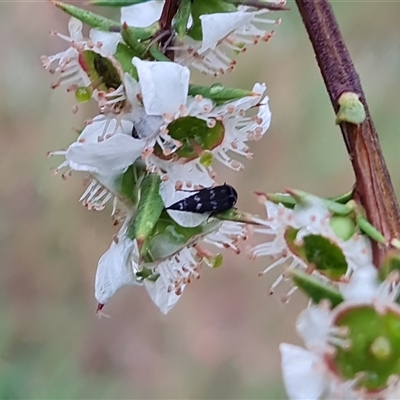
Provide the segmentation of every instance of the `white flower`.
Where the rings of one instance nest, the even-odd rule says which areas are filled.
[[[367,265],[354,271],[348,283],[341,283],[339,288],[345,300],[331,311],[326,303],[311,306],[300,314],[297,324],[297,330],[304,341],[307,349],[283,343],[280,347],[284,380],[287,393],[290,399],[320,399],[324,398],[357,399],[387,399],[396,398],[400,390],[400,380],[397,371],[397,356],[394,357],[391,341],[397,341],[397,334],[389,327],[400,323],[400,307],[395,301],[399,294],[399,273],[393,272],[383,283],[379,283],[377,269],[372,265]],[[352,324],[348,318],[343,326],[342,319],[350,312],[353,318],[357,315],[362,318]],[[353,376],[350,380],[343,377],[343,368],[346,368],[346,374],[353,370]],[[346,359],[336,358],[339,349],[346,353]],[[367,357],[366,365],[360,365],[358,357]],[[368,309],[371,310],[367,319],[361,317]],[[390,315],[390,323],[381,319],[386,315]],[[374,387],[366,387],[364,379],[369,379],[369,384]]]
[[[116,47],[119,41],[119,34],[108,32],[103,32],[93,29],[90,32],[90,38],[84,38],[82,34],[82,22],[75,18],[70,18],[68,26],[69,32],[69,36],[54,32],[55,35],[71,44],[66,50],[51,56],[42,56],[43,67],[53,73],[60,73],[59,80],[52,84],[52,89],[62,85],[67,85],[68,92],[82,86],[87,88],[91,83],[90,79],[79,55],[85,50],[90,50],[104,57],[110,57],[115,53]],[[94,91],[95,95],[97,95],[97,91]],[[55,68],[51,66],[56,65]]]
[[[87,125],[79,136],[76,142],[72,143],[66,151],[58,151],[49,153],[49,155],[64,155],[66,160],[56,170],[67,167],[75,171],[81,171],[88,172],[105,176],[113,176],[122,173],[140,157],[146,144],[145,140],[136,139],[131,136],[133,122],[126,119],[118,121],[112,116],[105,117],[101,115],[94,118],[89,125]]]
[[[273,32],[268,29],[271,24],[278,24],[280,20],[272,20],[264,18],[269,10],[254,10],[253,8],[240,6],[235,12],[230,12],[206,14],[200,16],[202,35],[202,40],[198,41],[186,36],[181,43],[177,41],[166,48],[175,51],[174,61],[183,65],[191,66],[205,73],[216,75],[232,70],[236,63],[226,55],[226,49],[233,53],[246,51],[246,45],[258,43],[260,40],[267,41],[271,38]],[[146,27],[159,20],[164,3],[156,0],[121,8],[121,23],[126,22],[129,26],[140,27]],[[193,21],[190,19],[188,29],[192,26]],[[283,4],[277,0],[277,4]]]
[[[181,244],[179,248],[175,247],[170,244],[159,241],[154,245],[160,256],[163,252],[166,257],[160,257],[151,263],[140,262],[139,252],[136,240],[129,239],[126,234],[129,217],[124,224],[109,249],[100,259],[96,275],[95,295],[99,305],[98,310],[121,288],[127,285],[137,285],[143,283],[151,299],[158,307],[162,313],[166,314],[176,304],[187,285],[200,276],[200,270],[203,265],[214,266],[216,256],[201,245],[199,241],[212,244],[218,247],[231,248],[238,254],[238,250],[236,244],[239,239],[247,239],[246,227],[242,224],[229,222],[210,224],[210,230],[190,239],[188,243]],[[142,279],[144,270],[150,277]]]
[[[144,61],[134,58],[133,63],[137,66],[144,106],[147,115],[162,117],[162,121],[155,137],[149,142],[148,147],[153,147],[157,143],[162,150],[162,154],[156,154],[149,150],[149,157],[145,159],[148,164],[159,170],[165,169],[170,159],[174,156],[181,165],[196,159],[198,163],[198,169],[206,174],[213,174],[211,168],[206,168],[200,163],[199,156],[206,151],[210,151],[216,159],[232,169],[239,170],[243,168],[242,163],[231,159],[227,152],[232,152],[248,158],[252,157],[246,142],[250,140],[257,140],[261,138],[269,127],[271,117],[267,96],[261,101],[266,88],[264,84],[255,84],[250,95],[217,107],[212,100],[198,96],[192,97],[187,95],[189,86],[189,69],[173,63],[163,62],[152,62]],[[202,147],[201,139],[188,132],[185,145],[194,148],[188,153],[193,154],[190,159],[179,157],[179,148],[183,145],[178,138],[170,137],[178,132],[171,131],[171,126],[179,120],[194,117],[194,120],[206,122],[208,129],[214,128],[218,124],[218,141],[210,149]],[[245,116],[245,112],[254,107],[258,107],[258,114],[251,118]],[[165,68],[168,68],[168,79],[165,79]],[[192,180],[189,175],[187,181]],[[192,181],[193,185],[199,184]],[[198,151],[198,156],[194,153]]]
[[[178,252],[162,261],[147,265],[156,274],[161,274],[155,282],[145,279],[144,284],[152,300],[159,308],[161,312],[165,314],[176,304],[187,284],[200,277],[200,270],[204,264],[211,266],[214,255],[197,243],[192,246],[185,247]],[[220,248],[232,248],[237,254],[239,251],[236,244],[240,239],[246,240],[247,236],[246,227],[242,224],[230,222],[219,223],[219,228],[213,230],[201,238],[202,241],[216,246]]]
[[[322,236],[338,247],[342,252],[347,264],[346,277],[354,271],[372,263],[372,254],[369,240],[358,232],[354,233],[350,239],[344,240],[337,236],[330,226],[330,219],[332,215],[321,199],[311,196],[303,203],[297,204],[293,209],[287,208],[281,204],[276,204],[268,200],[264,194],[258,193],[259,200],[266,206],[267,220],[256,218],[258,225],[262,225],[254,231],[268,236],[267,241],[253,247],[250,252],[250,257],[272,256],[275,261],[263,271],[263,275],[280,265],[290,263],[288,268],[307,268],[307,264],[300,256],[295,246],[302,246],[304,238],[310,235]],[[295,230],[295,238],[288,241],[287,235],[291,229]],[[282,274],[272,286],[273,290],[282,279]]]
[[[247,45],[256,44],[261,40],[268,41],[272,36],[273,32],[269,30],[269,25],[274,24],[278,24],[281,20],[269,20],[262,17],[270,11],[266,10],[254,11],[249,7],[239,7],[237,12],[205,14],[200,16],[202,31],[202,41],[196,41],[188,37],[184,39],[183,43],[176,43],[172,48],[176,53],[175,61],[185,65],[191,65],[202,72],[216,76],[222,73],[228,72],[234,69],[236,62],[227,55],[227,50],[234,54],[245,51]]]

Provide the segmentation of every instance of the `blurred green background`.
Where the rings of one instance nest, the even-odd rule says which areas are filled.
[[[266,258],[251,263],[244,254],[237,256],[227,253],[223,267],[217,270],[203,270],[202,279],[189,286],[177,306],[166,316],[161,315],[142,288],[128,288],[121,291],[107,304],[105,311],[111,318],[96,319],[93,283],[98,259],[108,247],[115,230],[112,226],[109,211],[89,212],[77,202],[84,186],[78,173],[66,182],[48,171],[62,159],[46,159],[46,151],[65,148],[74,138],[73,128],[79,128],[83,120],[95,114],[94,105],[81,106],[78,115],[71,114],[74,98],[62,89],[53,91],[48,87],[54,78],[41,68],[40,55],[53,54],[66,47],[62,41],[47,34],[51,29],[67,33],[67,17],[46,1],[0,2],[0,83],[2,87],[0,101],[0,280],[0,398],[77,399],[151,398],[228,399],[285,398],[281,382],[278,344],[283,341],[299,343],[294,327],[295,318],[307,301],[297,292],[287,305],[280,301],[288,286],[280,288],[274,296],[268,295],[269,287],[280,271],[261,278],[257,275],[267,264]],[[345,149],[309,43],[294,3],[289,1],[290,12],[276,14],[284,19],[271,42],[253,47],[239,57],[236,71],[220,80],[229,85],[248,88],[258,81],[266,81],[273,115],[272,127],[262,141],[253,143],[254,161],[245,160],[246,168],[243,173],[233,173],[222,167],[218,168],[220,182],[227,181],[239,189],[239,208],[258,213],[263,212],[251,192],[255,190],[278,191],[285,187],[295,187],[322,195],[336,195],[349,190],[353,177]],[[333,6],[363,84],[397,192],[400,188],[400,23],[400,1],[333,1]]]

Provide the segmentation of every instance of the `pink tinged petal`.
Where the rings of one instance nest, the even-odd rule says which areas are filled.
[[[147,27],[157,21],[158,21],[161,15],[164,3],[163,1],[157,0],[153,0],[126,7],[121,7],[121,23],[126,22],[129,26],[138,27]]]
[[[115,174],[124,172],[128,166],[132,164],[140,157],[145,145],[145,141],[135,139],[126,134],[116,134],[110,138],[101,142],[84,144],[80,143],[73,143],[67,151],[66,158],[71,168],[78,171],[84,171],[107,175]]]
[[[279,345],[281,353],[283,376],[285,386],[288,397],[293,400],[312,400],[321,398],[328,384],[327,379],[323,374],[318,372],[318,365],[322,359],[317,355],[300,347],[284,343]]]
[[[99,261],[95,281],[95,297],[98,302],[103,305],[108,302],[115,293],[124,286],[129,285],[139,285],[136,279],[134,272],[130,263],[130,257],[136,246],[134,242],[126,237],[120,237],[118,243],[112,242],[111,246],[104,254]]]
[[[195,227],[200,225],[206,221],[212,213],[207,213],[201,214],[190,212],[185,211],[167,210],[167,212],[172,219],[181,226],[186,227]],[[169,181],[165,182],[162,182],[160,188],[160,195],[166,207],[171,205],[178,201],[191,196],[197,192],[191,192],[176,190],[173,183]]]
[[[100,31],[93,28],[90,32],[90,38],[95,44],[100,43],[102,44],[101,49],[101,54],[104,56],[111,56],[115,54],[117,47],[118,43],[121,41],[121,37],[120,33],[112,32],[108,32]]]
[[[73,17],[70,19],[68,23],[68,28],[70,36],[73,41],[78,42],[83,40],[82,29],[83,25],[81,21]]]
[[[163,280],[162,276],[160,276],[155,283],[154,281],[146,280],[144,281],[144,285],[151,299],[157,306],[164,315],[168,313],[174,306],[180,298],[180,295],[177,295],[173,290],[169,290],[168,284]],[[182,291],[184,286],[182,284]]]
[[[162,115],[166,113],[176,113],[179,109],[179,107],[186,104],[187,95],[189,86],[190,72],[188,68],[172,62],[159,62],[143,61],[135,56],[132,61],[137,68],[143,99],[145,110],[148,115]]]
[[[218,13],[203,15],[200,16],[203,35],[202,45],[198,52],[201,54],[208,50],[214,50],[218,44],[218,42],[226,37],[235,30],[248,24],[254,17],[257,13],[247,12],[239,12]]]

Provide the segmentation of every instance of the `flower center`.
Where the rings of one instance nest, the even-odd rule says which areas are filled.
[[[225,129],[222,123],[217,121],[216,121],[211,128],[206,121],[191,116],[187,116],[173,121],[168,126],[169,135],[174,139],[179,141],[182,145],[177,150],[174,154],[180,158],[184,158],[189,161],[199,157],[206,151],[209,151],[220,145],[224,138]],[[161,158],[165,159],[169,159],[174,156],[172,155],[165,156],[159,146],[156,146],[154,153]]]
[[[346,326],[349,332],[347,338],[351,346],[337,347],[337,352],[332,361],[339,373],[346,379],[356,379],[358,383],[358,387],[373,391],[381,390],[385,387],[390,376],[395,375],[400,375],[400,315],[388,308],[376,310],[374,307],[365,305],[352,308],[341,313],[336,320],[336,325],[341,327]]]

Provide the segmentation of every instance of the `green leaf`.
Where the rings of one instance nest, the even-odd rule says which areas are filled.
[[[191,0],[181,0],[178,11],[175,16],[174,19],[174,26],[176,33],[177,31],[178,36],[181,40],[183,39],[187,31],[187,27],[190,15],[191,15],[191,8],[192,4]]]
[[[133,51],[137,56],[142,56],[146,51],[146,45],[142,43],[141,44],[136,36],[133,28],[131,28],[124,22],[122,26],[121,33],[122,38],[123,38],[126,43]]]
[[[139,195],[138,195],[140,184],[146,172],[145,166],[135,163],[128,168],[123,174],[119,176],[115,182],[116,189],[123,197],[127,198],[135,205],[137,204]]]
[[[243,222],[241,223],[255,224],[255,223],[252,218],[254,217],[253,215],[239,211],[234,208],[227,210],[219,213],[213,214],[213,218],[215,218],[224,221]]]
[[[164,210],[151,233],[144,242],[140,250],[140,253],[143,257],[145,262],[151,262],[169,257],[183,248],[189,243],[194,243],[200,235],[207,233],[209,229],[215,228],[220,222],[216,225],[214,221],[208,222],[205,227],[201,225],[191,228],[183,227],[176,223]]]
[[[281,204],[285,207],[291,209],[295,208],[294,207],[297,203],[296,199],[292,196],[288,194],[284,193],[268,193],[267,195],[266,193],[266,198],[270,201],[276,204]]]
[[[123,70],[123,71],[129,73],[137,82],[138,80],[138,75],[136,67],[132,64],[132,58],[137,55],[131,48],[126,45],[122,43],[119,43],[117,47],[116,53],[114,55],[115,59],[119,62]]]
[[[154,45],[150,46],[149,51],[150,55],[157,61],[166,61],[171,62],[171,59],[170,59],[160,50],[156,44],[152,44]]]
[[[140,248],[145,240],[151,233],[156,225],[163,210],[164,206],[163,202],[159,194],[161,179],[157,174],[148,174],[143,180],[141,187],[141,195],[136,216],[133,223],[129,228],[127,234],[130,239],[137,239],[139,247]]]
[[[151,39],[160,29],[159,21],[153,23],[153,24],[149,26],[144,28],[134,27],[129,26],[126,22],[123,23],[121,29],[121,34],[125,34],[128,39],[127,44],[134,43],[134,49],[138,41],[143,41]],[[146,47],[143,43],[142,46]]]
[[[308,235],[303,238],[304,243],[303,248],[305,252],[306,259],[309,264],[313,264],[319,272],[334,280],[339,280],[347,271],[348,266],[344,255],[341,249],[334,243],[322,236],[316,235]]]
[[[357,215],[356,220],[356,222],[362,232],[363,232],[372,239],[379,243],[387,244],[387,241],[380,231],[373,226],[366,218],[361,215]]]
[[[315,304],[319,303],[323,300],[329,300],[332,306],[335,307],[345,300],[344,299],[340,292],[332,287],[323,282],[319,279],[304,272],[298,269],[293,269],[288,271],[293,281],[304,293],[308,295]]]
[[[146,2],[151,0],[90,0],[90,4],[93,5],[98,6],[119,7],[125,7],[127,6],[134,5]]]
[[[328,200],[334,201],[334,202],[342,204],[345,204],[351,200],[352,200],[353,194],[353,189],[344,194],[334,197],[329,197]]]
[[[348,215],[353,209],[352,207],[346,204],[341,204],[336,202],[329,199],[319,198],[328,209],[330,211],[335,214],[342,215]],[[303,204],[306,205],[310,204],[311,200],[315,196],[303,191],[296,189],[287,189],[288,193],[293,196],[296,201],[299,205]]]
[[[202,41],[202,32],[200,16],[207,14],[220,13],[237,11],[237,7],[222,0],[194,0],[191,8],[193,21],[193,24],[187,35],[195,40]]]
[[[56,6],[68,14],[87,24],[92,27],[103,31],[116,32],[120,32],[121,26],[119,23],[107,18],[101,16],[92,12],[85,10],[75,6],[57,1],[52,1]]]
[[[338,101],[339,106],[339,110],[336,116],[336,124],[339,124],[343,122],[346,122],[358,125],[362,123],[366,118],[366,114],[365,109],[359,98],[357,94],[350,92],[344,92],[340,97]]]
[[[189,95],[193,96],[200,95],[204,97],[215,101],[219,103],[223,103],[241,98],[248,96],[256,96],[256,94],[251,91],[242,89],[234,88],[227,88],[217,82],[209,87],[197,85],[189,84]]]

